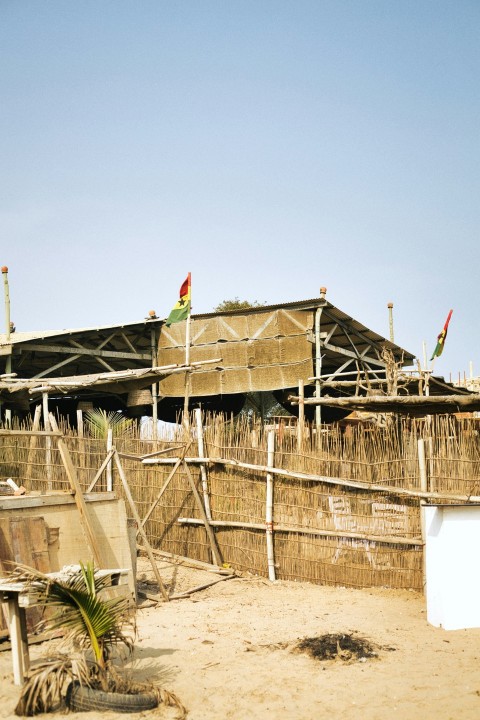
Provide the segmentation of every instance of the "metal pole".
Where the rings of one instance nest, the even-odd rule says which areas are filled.
[[[5,314],[6,332],[6,342],[10,343],[11,324],[10,319],[10,304],[8,278],[8,267],[4,266],[1,269],[3,277],[4,283]],[[10,353],[6,356],[5,365],[5,374],[12,374],[12,349],[10,346]],[[5,409],[5,420],[8,425],[11,425],[11,409]]]
[[[394,335],[393,314],[393,302],[389,302],[387,306],[389,311],[389,327],[390,339],[393,344],[394,341]]]
[[[4,266],[1,269],[3,275],[4,283],[5,312],[6,332],[6,338],[7,342],[10,342],[10,333],[11,329],[10,322],[10,300],[9,296],[8,273],[8,267]]]

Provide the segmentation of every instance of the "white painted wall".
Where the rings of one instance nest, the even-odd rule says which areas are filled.
[[[426,538],[426,579],[427,619],[430,624],[450,630],[480,627],[480,506],[460,506],[445,505],[441,506],[424,506]]]

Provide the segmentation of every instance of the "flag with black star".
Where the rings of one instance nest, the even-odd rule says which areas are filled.
[[[174,323],[187,319],[190,313],[191,301],[191,275],[190,272],[181,286],[179,295],[179,299],[170,313],[166,321],[166,325],[167,327]]]

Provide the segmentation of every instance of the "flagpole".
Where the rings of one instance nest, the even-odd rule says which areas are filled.
[[[185,354],[185,363],[187,367],[185,374],[184,404],[183,419],[183,423],[186,431],[189,431],[189,416],[188,412],[189,404],[189,398],[190,372],[188,368],[190,364],[191,329],[191,311],[192,307],[191,298],[191,274],[189,271],[188,276],[188,285],[190,296],[190,311],[187,317],[186,322]]]

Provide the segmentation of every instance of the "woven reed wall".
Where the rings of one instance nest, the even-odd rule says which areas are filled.
[[[449,494],[480,495],[480,424],[474,420],[457,421],[453,416],[441,416],[424,423],[400,421],[387,428],[359,426],[346,432],[335,426],[324,430],[318,438],[308,436],[301,449],[297,447],[296,432],[277,432],[273,467],[319,476],[379,484],[392,490],[378,491],[348,488],[321,481],[274,476],[274,545],[277,578],[359,587],[377,586],[422,589],[422,549],[418,541],[421,535],[419,500],[395,495],[395,489],[420,490],[417,450],[418,439],[424,437],[430,490]],[[260,524],[260,528],[217,527],[214,533],[224,561],[240,570],[268,575],[265,534],[266,471],[227,466],[219,462],[207,465],[209,497],[213,521]],[[153,547],[205,561],[213,559],[204,525],[180,524],[178,518],[197,519],[201,518],[184,469],[176,472],[144,527]],[[12,434],[0,436],[0,477],[10,477],[30,490],[68,490],[68,484],[55,441],[46,438]],[[172,469],[167,465],[146,465],[125,455],[140,457],[159,450],[169,450],[162,457],[177,457],[184,445],[181,436],[152,442],[133,434],[114,440],[141,518],[145,517]],[[267,466],[266,429],[260,425],[226,422],[219,416],[205,419],[204,435],[206,457],[232,459],[253,465]],[[83,488],[88,486],[106,456],[105,441],[82,437],[63,424],[62,428]],[[190,470],[201,495],[200,466],[191,463]],[[114,468],[114,488],[122,496],[121,480]],[[187,456],[198,455],[195,436]],[[106,490],[104,474],[95,489]]]

